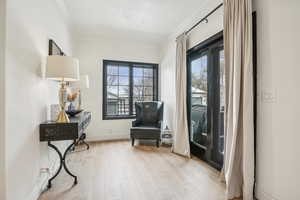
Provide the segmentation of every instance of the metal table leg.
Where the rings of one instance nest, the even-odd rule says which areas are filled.
[[[87,134],[83,133],[81,138],[83,138],[81,140],[83,144],[85,144],[87,146],[87,150],[89,150],[90,146],[89,148],[89,144],[85,142],[86,136],[86,135]]]
[[[53,178],[54,180],[60,172],[62,168],[63,167],[68,174],[74,178],[74,184],[76,185],[78,183],[77,178],[77,176],[76,176],[70,172],[66,164],[66,156],[67,154],[72,148],[75,145],[76,141],[75,139],[73,142],[73,143],[68,146],[63,155],[62,157],[62,155],[58,148],[49,141],[48,142],[48,146],[54,149],[57,153],[59,155],[60,163],[59,167],[57,171],[48,181],[48,188],[51,188],[52,186],[51,182],[52,182]]]
[[[88,151],[90,147],[88,143],[86,141],[85,143],[86,135],[85,133],[82,133],[80,137],[76,142],[75,144],[71,150],[74,151],[75,151],[75,146],[80,145],[78,144],[82,144],[86,145]]]

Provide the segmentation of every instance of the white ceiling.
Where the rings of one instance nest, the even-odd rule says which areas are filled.
[[[64,0],[73,27],[77,32],[86,33],[90,32],[92,34],[108,34],[112,32],[121,32],[129,34],[143,33],[145,35],[151,35],[158,38],[165,37],[169,35],[185,20],[189,17],[201,11],[201,7],[210,0]]]

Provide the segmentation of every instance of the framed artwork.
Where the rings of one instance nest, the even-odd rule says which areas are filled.
[[[62,50],[55,42],[54,40],[50,39],[49,42],[49,55],[59,55],[64,56],[66,55]]]

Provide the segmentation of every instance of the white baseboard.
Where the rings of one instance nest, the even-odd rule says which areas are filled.
[[[256,190],[255,192],[257,200],[278,200],[278,198],[276,198],[270,194],[266,192],[261,188],[258,186],[257,188],[256,186]]]
[[[48,176],[48,174],[44,173],[42,174],[41,174],[36,182],[36,183],[35,187],[34,187],[32,192],[28,198],[26,199],[29,200],[37,200],[42,192],[43,190],[43,186],[44,182],[47,182]]]
[[[88,136],[86,140],[87,141],[93,142],[100,141],[116,140],[124,139],[128,139],[130,138],[128,134],[108,134],[110,135],[106,135],[92,136]]]
[[[50,170],[50,174],[48,173],[40,173],[39,177],[38,177],[34,188],[30,195],[27,199],[28,200],[37,200],[41,194],[41,193],[47,189],[48,181],[49,177],[53,175],[56,171],[59,166],[59,158],[57,158],[51,163],[49,168]]]

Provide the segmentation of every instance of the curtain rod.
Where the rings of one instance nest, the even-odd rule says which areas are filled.
[[[186,35],[187,34],[190,32],[202,22],[204,21],[208,22],[208,19],[206,19],[221,7],[223,6],[223,3],[220,4],[210,12],[204,17],[189,29],[186,31]]]

